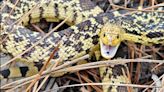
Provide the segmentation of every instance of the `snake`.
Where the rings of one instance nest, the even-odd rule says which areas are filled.
[[[8,2],[4,1],[3,2],[4,7],[1,12],[2,13],[1,20],[1,38],[3,41],[1,44],[1,52],[7,53],[14,57],[20,54],[41,39],[44,38],[43,40],[30,50],[25,52],[18,60],[22,61],[31,62],[42,62],[47,61],[49,57],[51,52],[59,45],[58,50],[54,55],[53,59],[57,62],[61,58],[63,62],[61,64],[65,63],[66,61],[70,61],[82,56],[88,53],[91,48],[100,43],[100,48],[101,54],[104,58],[109,59],[113,57],[117,51],[119,46],[122,41],[126,41],[133,42],[146,45],[160,44],[164,45],[164,13],[156,12],[157,11],[149,12],[139,12],[133,13],[129,15],[123,16],[120,12],[116,11],[104,12],[100,7],[96,5],[92,2],[88,0],[26,0],[19,0],[19,3],[15,5],[14,2],[9,0]],[[70,27],[66,29],[52,33],[47,37],[45,39],[43,34],[39,32],[33,31],[27,28],[28,24],[39,22],[44,19],[48,22],[59,22],[66,19],[66,24],[70,25]],[[15,67],[7,69],[0,71],[0,77],[1,79],[5,78],[24,77],[33,75],[33,73],[28,71],[31,69],[28,67]],[[109,77],[107,78],[104,77],[105,80],[111,78],[111,83],[127,83],[126,79],[120,73],[114,70],[117,66],[114,68],[105,69],[105,71],[101,74]],[[120,86],[109,86],[104,89],[110,92],[117,92]],[[31,71],[39,71],[41,67],[33,66]],[[110,76],[114,74],[114,77]],[[163,7],[159,9],[163,9]]]

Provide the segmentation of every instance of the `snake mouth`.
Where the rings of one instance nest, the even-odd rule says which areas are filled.
[[[109,59],[114,57],[117,51],[120,44],[120,43],[115,46],[105,45],[100,39],[100,48],[101,54],[104,58]]]

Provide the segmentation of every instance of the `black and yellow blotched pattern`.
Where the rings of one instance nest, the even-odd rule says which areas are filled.
[[[102,38],[104,42],[108,42],[110,37],[113,37],[115,45],[121,41],[126,40],[147,45],[152,44],[164,44],[164,13],[154,12],[140,12],[134,13],[130,15],[124,16],[119,16],[117,11],[106,13],[99,7],[95,5],[90,1],[86,0],[27,0],[21,0],[16,6],[11,15],[9,15],[10,11],[14,6],[13,2],[3,3],[7,5],[2,12],[2,19],[1,26],[3,30],[1,35],[2,39],[7,35],[7,39],[0,45],[2,46],[1,51],[10,54],[14,57],[21,53],[38,41],[39,39],[43,38],[43,34],[27,29],[25,26],[31,23],[41,22],[40,21],[42,18],[49,22],[58,22],[67,18],[66,23],[70,25],[70,27],[64,30],[58,32],[54,32],[46,38],[40,43],[32,49],[24,54],[20,59],[26,60],[28,62],[42,62],[48,59],[50,54],[55,47],[60,44],[58,52],[55,54],[54,59],[62,58],[63,62],[68,60],[72,60],[88,53],[89,49],[95,45],[99,43],[99,36],[100,32],[103,32],[104,35],[100,38]],[[22,76],[31,75],[28,71],[31,69],[27,67],[21,68],[13,68],[6,70],[2,71],[0,77],[3,78],[18,77]],[[32,9],[31,13],[25,16],[26,13]],[[18,25],[16,20],[22,21]],[[40,69],[34,66],[35,70],[37,71]],[[12,76],[12,74],[19,74],[16,76]],[[22,73],[23,68],[26,74]],[[113,43],[109,45],[114,45]]]

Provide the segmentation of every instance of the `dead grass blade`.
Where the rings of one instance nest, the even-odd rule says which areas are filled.
[[[41,75],[42,75],[43,72],[49,64],[51,59],[55,56],[54,55],[58,50],[59,44],[53,51],[50,55],[49,59],[45,62],[47,63],[44,63],[44,64],[40,71],[39,72],[37,77],[36,75],[36,77],[27,88],[26,91],[27,92],[28,92],[35,83],[39,80]],[[56,63],[57,63],[57,62],[56,61]]]
[[[142,88],[162,88],[158,86],[141,85],[133,84],[123,84],[109,83],[84,83],[82,84],[76,84],[72,85],[62,86],[49,90],[46,90],[46,92],[51,92],[56,89],[59,89],[71,87],[85,86],[90,85],[105,85],[118,86],[129,87]],[[43,92],[45,92],[44,90]]]
[[[4,64],[0,66],[0,68],[5,66],[10,63],[16,59],[20,57],[27,52],[37,45],[41,42],[51,34],[61,26],[66,22],[66,19],[67,21],[70,16],[69,16],[58,25],[49,32],[41,39],[35,43],[30,47],[24,51],[20,54],[16,56]]]

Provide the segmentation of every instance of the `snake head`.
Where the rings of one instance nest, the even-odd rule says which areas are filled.
[[[108,59],[114,57],[114,55],[115,55],[118,48],[122,40],[121,37],[122,39],[122,34],[124,34],[124,32],[122,28],[118,25],[114,24],[106,23],[102,28],[100,34],[100,43],[101,53],[103,57]]]

